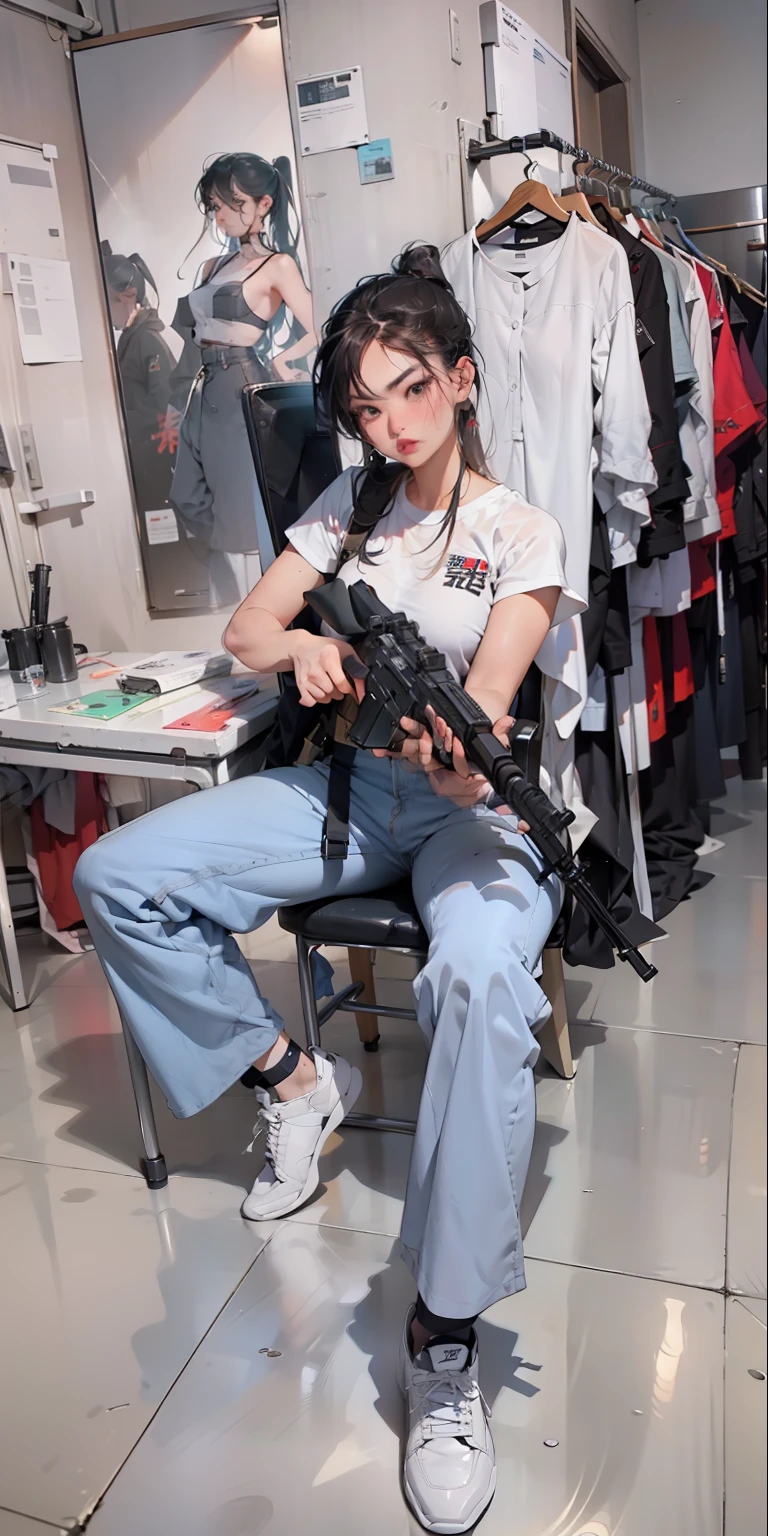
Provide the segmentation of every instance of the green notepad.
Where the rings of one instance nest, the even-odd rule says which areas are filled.
[[[106,689],[87,694],[63,704],[51,707],[51,711],[98,721],[110,722],[153,699],[153,695],[146,693],[136,693],[126,694],[117,689]]]

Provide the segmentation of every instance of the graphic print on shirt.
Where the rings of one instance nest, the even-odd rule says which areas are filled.
[[[489,574],[489,566],[487,560],[452,553],[447,558],[444,569],[443,586],[467,591],[473,595],[480,595],[485,589]]]

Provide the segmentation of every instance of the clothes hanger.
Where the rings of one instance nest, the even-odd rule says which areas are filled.
[[[578,157],[572,162],[572,173],[574,177],[574,185],[567,188],[557,195],[557,201],[567,212],[574,211],[586,222],[590,223],[597,228],[602,229],[600,222],[594,215],[581,186],[582,177],[577,173],[577,166],[592,164],[590,158],[583,150],[579,150]]]
[[[546,184],[534,179],[530,174],[535,165],[523,147],[527,162],[523,181],[516,186],[502,207],[490,218],[476,227],[475,234],[478,243],[484,243],[494,234],[515,224],[520,215],[528,211],[536,211],[564,225],[568,223],[570,215],[558,202]]]
[[[609,214],[618,222],[625,222],[625,214],[623,208],[616,202],[616,189],[614,189],[614,183],[617,177],[625,174],[611,166],[609,170],[610,180],[604,183],[597,182],[598,187],[602,185],[604,190],[600,193],[591,195],[589,200],[592,206],[599,204],[605,207]]]

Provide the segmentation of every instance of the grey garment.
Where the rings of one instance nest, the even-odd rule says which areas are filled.
[[[690,387],[698,381],[698,375],[690,349],[690,320],[681,283],[677,261],[664,250],[653,246],[653,254],[659,259],[666,288],[670,320],[674,374],[676,384]]]
[[[188,1117],[212,1102],[273,1044],[284,1022],[263,995],[232,934],[260,927],[281,905],[376,890],[408,875],[430,943],[428,960],[416,984],[419,1022],[430,1045],[402,1225],[403,1253],[428,1308],[443,1316],[470,1317],[524,1284],[519,1208],[531,1151],[535,1117],[533,1068],[539,1054],[533,1031],[550,1010],[536,979],[542,950],[558,912],[562,893],[556,879],[541,879],[541,859],[511,821],[485,808],[461,809],[434,793],[425,773],[359,752],[352,772],[349,855],[345,861],[323,861],[320,847],[327,802],[327,766],[295,767],[259,774],[175,802],[109,835],[84,853],[74,883],[95,945],[124,1018],[175,1114]]]
[[[61,769],[26,766],[20,767],[0,766],[0,800],[13,805],[29,806],[35,798],[42,797],[45,821],[65,835],[72,836],[75,830],[75,807],[77,776],[75,772]]]
[[[234,265],[238,254],[223,257],[207,278],[189,294],[188,301],[194,322],[194,335],[197,342],[211,341],[231,346],[249,347],[259,342],[272,323],[253,312],[244,297],[243,288],[246,281],[268,263],[275,253],[264,253],[244,267]]]
[[[247,384],[267,382],[270,374],[256,358],[239,358],[228,364],[207,363],[192,390],[179,432],[178,450],[170,493],[171,505],[188,532],[214,550],[248,554],[271,545],[262,498],[259,490],[242,408],[242,393]]]

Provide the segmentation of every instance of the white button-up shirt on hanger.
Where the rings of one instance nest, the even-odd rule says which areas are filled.
[[[657,481],[648,445],[651,422],[637,350],[635,314],[627,258],[621,247],[571,214],[565,233],[551,244],[534,249],[477,243],[474,230],[451,244],[442,255],[442,268],[474,325],[484,382],[477,421],[492,475],[559,519],[566,541],[566,567],[569,586],[587,602],[594,492],[606,516],[615,566],[633,561],[641,528],[651,519],[647,498]]]
[[[647,498],[657,481],[648,445],[651,423],[637,350],[634,307],[627,259],[619,244],[572,215],[564,234],[554,243],[535,249],[505,249],[491,242],[480,248],[473,230],[448,246],[441,259],[444,271],[474,327],[483,381],[478,404],[478,426],[491,474],[558,518],[565,536],[567,584],[587,603],[594,495],[606,515],[614,565],[633,562],[641,527],[651,519]],[[541,786],[557,801],[561,795],[577,817],[570,834],[577,848],[597,819],[584,804],[575,767],[573,734],[588,696],[581,620],[578,616],[551,629],[536,659],[545,680],[543,696],[547,750],[542,757]]]

